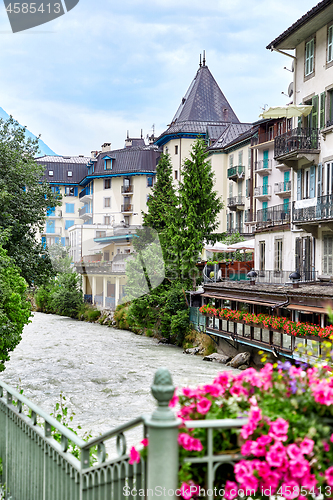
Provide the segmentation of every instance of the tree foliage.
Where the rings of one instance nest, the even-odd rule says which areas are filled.
[[[21,270],[21,274],[30,285],[33,281],[37,284],[42,282],[53,273],[52,266],[47,252],[37,238],[38,231],[44,227],[48,207],[54,207],[60,204],[59,198],[52,192],[48,183],[43,179],[44,167],[36,163],[34,158],[38,150],[38,142],[24,136],[25,129],[11,118],[6,121],[0,120],[0,228],[10,230],[10,235],[4,246],[10,256]]]
[[[10,359],[9,353],[13,351],[20,341],[24,325],[28,324],[31,313],[30,303],[27,301],[26,294],[27,285],[19,270],[2,246],[0,240],[0,372],[5,369],[5,362]]]
[[[65,273],[60,273],[46,284],[39,287],[35,294],[35,299],[38,309],[43,312],[57,314],[76,318],[83,304],[83,294],[81,286],[81,276],[74,272],[63,272]]]

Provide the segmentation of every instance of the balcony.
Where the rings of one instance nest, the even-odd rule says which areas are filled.
[[[230,234],[234,234],[238,233],[241,234],[245,233],[244,226],[240,225],[236,225],[235,227],[229,227],[227,228],[227,232]]]
[[[79,212],[79,217],[84,220],[88,220],[92,218],[93,214],[88,212],[89,209],[87,205],[86,205],[80,209]]]
[[[92,200],[93,196],[92,190],[91,188],[87,186],[80,192],[79,196],[80,202],[86,203]]]
[[[121,186],[121,193],[124,194],[128,195],[133,194],[133,185],[129,185],[127,186]]]
[[[289,279],[290,274],[294,272],[294,270],[288,270],[290,271],[282,270],[256,270],[257,274],[256,283],[262,283],[281,284],[290,283],[290,277]],[[302,271],[301,276],[301,282],[313,282],[317,280],[318,271],[312,270],[310,271]]]
[[[264,229],[270,227],[288,224],[290,223],[290,202],[287,206],[283,204],[270,207],[263,209],[258,210],[256,216],[256,229]]]
[[[267,175],[271,173],[272,169],[272,159],[264,159],[256,162],[255,163],[255,173],[259,174],[260,175]]]
[[[319,130],[317,129],[303,128],[299,127],[291,130],[281,135],[276,137],[274,141],[274,155],[275,159],[282,157],[287,157],[287,159],[299,159],[305,155],[312,154],[319,154]]]
[[[333,220],[333,195],[332,194],[319,197],[316,199],[301,200],[293,202],[293,222],[297,224],[303,222],[316,224],[320,221],[329,221]]]
[[[125,205],[121,205],[121,212],[124,213],[133,213],[133,205],[131,204],[123,204]]]
[[[255,222],[256,218],[256,213],[249,210],[247,210],[245,211],[245,215],[244,222],[247,223],[251,223]]]
[[[274,188],[274,193],[281,197],[290,197],[291,195],[291,181],[282,181],[284,182],[275,183]]]
[[[237,181],[239,179],[243,179],[245,175],[245,167],[243,166],[236,166],[228,168],[227,175],[228,179],[231,180]]]
[[[241,196],[234,196],[236,197],[231,197],[227,199],[227,205],[230,211],[231,210],[235,210],[243,208],[245,204],[245,197]]]
[[[254,196],[256,199],[264,201],[270,199],[271,195],[271,186],[269,185],[265,185],[263,186],[255,187],[254,190]]]

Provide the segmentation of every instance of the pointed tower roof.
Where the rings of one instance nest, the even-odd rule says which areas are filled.
[[[240,122],[207,66],[203,65],[199,69],[187,92],[183,98],[181,103],[171,123],[180,122],[196,121],[207,122],[215,122],[238,123]]]
[[[239,120],[233,110],[207,66],[205,64],[205,56],[202,65],[200,57],[200,66],[179,107],[168,129],[161,134],[155,142],[161,146],[173,138],[179,136],[196,138],[198,135],[207,136],[214,142],[232,122],[234,124],[240,124]]]

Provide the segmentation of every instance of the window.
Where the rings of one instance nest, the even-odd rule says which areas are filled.
[[[104,216],[104,223],[105,225],[109,225],[110,223],[110,216]]]
[[[51,191],[55,194],[60,194],[60,187],[58,186],[51,186]]]
[[[327,93],[326,114],[327,112],[326,121],[326,125],[327,127],[333,125],[333,89],[330,89]]]
[[[287,129],[288,131],[292,129],[292,118],[288,118],[290,119],[287,119]]]
[[[111,180],[109,177],[108,179],[104,179],[104,189],[111,189]]]
[[[53,176],[54,174],[53,170],[49,170],[49,176]]]
[[[68,171],[67,173],[68,177],[72,177],[73,173],[72,171]]]
[[[147,187],[153,187],[153,177],[149,176],[148,178],[147,176]]]
[[[268,140],[273,140],[274,136],[274,127],[272,126],[270,126],[268,130]]]
[[[320,128],[324,128],[325,126],[325,102],[326,96],[325,92],[324,92],[320,94],[320,121],[319,119],[320,124]]]
[[[281,239],[276,239],[275,242],[275,270],[278,271],[282,271],[282,256],[283,240]]]
[[[229,159],[229,167],[233,167],[233,154],[230,154]]]
[[[104,170],[112,170],[112,159],[108,157],[104,157]]]
[[[68,196],[74,196],[76,195],[77,197],[77,194],[75,194],[75,189],[74,187],[66,186],[65,189],[65,195]],[[77,192],[77,187],[76,190]]]
[[[125,216],[124,218],[124,222],[126,226],[130,225],[130,218],[129,216]]]
[[[104,208],[110,208],[111,206],[111,198],[104,198]]]
[[[178,172],[176,169],[174,172],[174,179],[177,180],[178,178]]]
[[[109,252],[104,252],[104,261],[108,261],[110,260],[110,256]]]
[[[333,25],[328,28],[328,32],[327,49],[327,62],[329,62],[333,61]]]
[[[305,48],[305,76],[308,76],[314,72],[314,38],[313,38],[308,42],[306,43]]]
[[[333,251],[333,237],[326,234],[323,238],[323,245],[324,249],[323,256],[323,268],[322,270],[324,274],[331,275],[333,274],[333,257],[332,259]]]
[[[265,241],[260,241],[259,244],[259,269],[260,271],[264,271],[265,269]]]
[[[55,221],[47,221],[46,226],[46,233],[54,233],[55,231]]]
[[[65,224],[65,228],[66,230],[70,228],[70,227],[74,225],[74,220],[66,220]]]
[[[179,154],[178,153],[178,145],[175,145],[175,155]]]
[[[241,166],[243,165],[243,151],[240,151],[238,154],[238,165]]]
[[[65,204],[66,208],[66,213],[73,213],[74,215],[75,211],[75,204],[73,203],[67,203]]]
[[[54,217],[55,215],[55,207],[48,207],[47,212],[47,217]]]
[[[101,238],[106,237],[106,231],[97,230],[96,233],[96,238]]]

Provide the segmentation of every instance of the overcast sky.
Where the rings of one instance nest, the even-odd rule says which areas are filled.
[[[114,149],[123,147],[127,129],[132,137],[138,137],[142,127],[144,135],[151,134],[153,123],[157,135],[164,131],[176,111],[181,100],[197,71],[200,53],[205,48],[207,64],[241,122],[252,122],[257,120],[263,106],[283,105],[291,100],[280,93],[286,92],[293,75],[283,67],[291,67],[291,59],[266,49],[266,45],[315,5],[313,0],[175,0],[80,0],[79,4],[67,14],[45,25],[16,34],[12,34],[3,1],[0,5],[0,106],[36,135],[41,133],[43,141],[58,154],[90,154],[91,150],[99,149],[103,142],[111,142]]]

